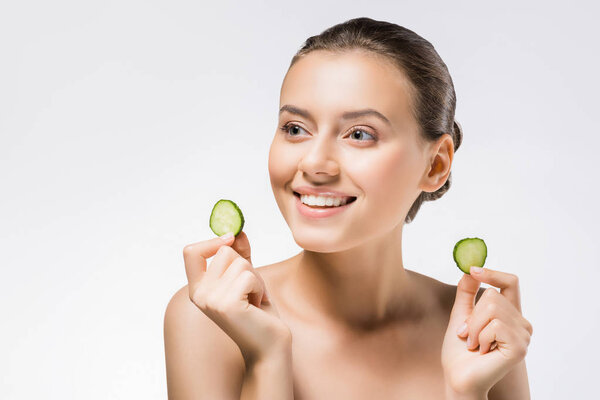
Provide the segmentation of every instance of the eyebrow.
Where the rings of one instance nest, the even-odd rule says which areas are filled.
[[[369,115],[375,116],[391,126],[389,119],[379,112],[373,109],[369,108],[364,110],[351,111],[343,113],[341,119],[344,120],[355,119],[362,116]],[[314,122],[314,119],[310,113],[306,110],[297,107],[292,105],[283,105],[279,111],[279,116],[285,111],[294,114],[299,115],[305,118],[309,119]]]

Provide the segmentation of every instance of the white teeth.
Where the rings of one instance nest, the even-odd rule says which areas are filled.
[[[301,198],[302,203],[309,205],[316,206],[339,206],[347,204],[347,198],[339,198],[320,196],[310,195],[306,195],[302,194],[300,198]]]

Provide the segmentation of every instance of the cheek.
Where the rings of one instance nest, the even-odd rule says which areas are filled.
[[[284,185],[287,180],[291,180],[290,171],[292,171],[294,167],[293,163],[289,155],[286,157],[286,148],[275,139],[272,143],[269,151],[268,160],[268,168],[270,179],[274,189],[278,186]]]
[[[416,194],[416,183],[418,179],[418,160],[415,159],[414,154],[409,148],[394,148],[389,151],[378,153],[376,159],[368,160],[363,160],[357,165],[353,175],[360,183],[364,190],[366,200],[373,210],[389,213],[398,211],[412,204],[414,200],[412,196]]]

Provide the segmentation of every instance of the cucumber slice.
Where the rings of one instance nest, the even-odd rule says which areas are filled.
[[[229,232],[233,232],[237,236],[242,229],[245,221],[241,210],[235,202],[225,199],[220,199],[214,205],[210,216],[209,223],[210,228],[216,235],[221,236]]]
[[[473,266],[483,267],[487,254],[487,247],[483,239],[475,237],[473,238],[465,238],[457,242],[454,247],[453,253],[453,257],[459,269],[465,273],[470,274],[470,267]]]

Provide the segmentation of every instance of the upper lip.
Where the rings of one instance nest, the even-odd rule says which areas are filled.
[[[348,194],[325,187],[298,186],[292,189],[299,194],[314,195],[337,197],[347,198],[356,197]]]

